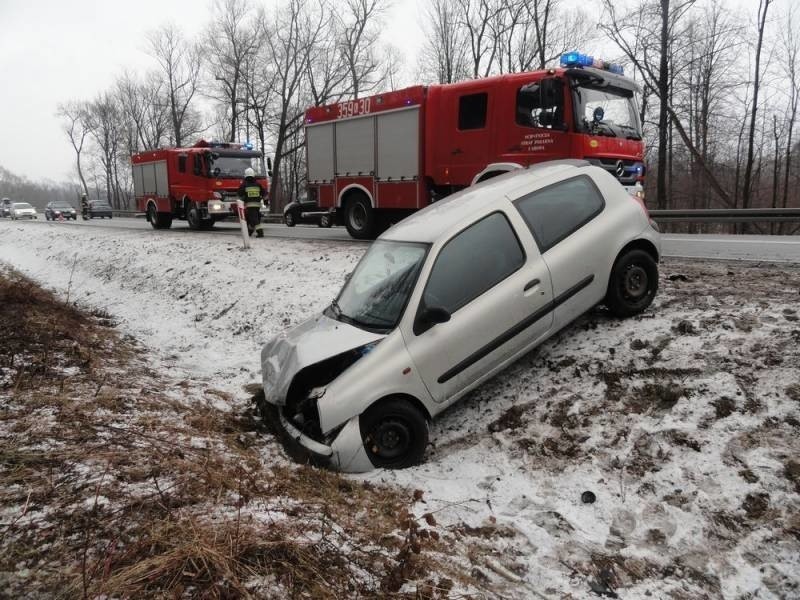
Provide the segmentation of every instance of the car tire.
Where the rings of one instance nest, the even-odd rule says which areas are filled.
[[[608,287],[604,303],[611,313],[620,318],[629,317],[643,312],[652,302],[658,288],[658,270],[656,262],[648,252],[638,249],[634,249],[621,254],[614,263],[609,280]]]
[[[389,398],[370,407],[359,417],[360,429],[366,453],[374,466],[380,468],[402,469],[418,464],[422,461],[428,442],[428,424],[424,415],[405,398]]]
[[[319,228],[328,228],[332,227],[333,223],[332,217],[329,213],[324,215],[320,216],[318,224]]]
[[[375,212],[367,198],[361,195],[348,201],[345,210],[345,224],[348,232],[354,239],[371,239],[375,237],[376,227],[376,221]]]
[[[288,212],[284,214],[284,223],[289,227],[294,227],[296,224],[296,217],[293,212],[294,211],[288,211]]]

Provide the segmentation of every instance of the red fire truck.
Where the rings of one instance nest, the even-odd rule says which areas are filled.
[[[637,84],[622,75],[622,68],[573,51],[562,56],[560,68],[499,76],[445,85],[419,86],[326,106],[308,108],[305,118],[309,200],[316,200],[320,210],[333,213],[334,221],[345,224],[351,236],[361,239],[372,237],[388,224],[455,191],[509,171],[552,159],[581,158],[606,169],[634,194],[642,196],[644,146],[636,102]]]
[[[131,156],[135,197],[138,211],[143,212],[154,229],[165,229],[171,227],[173,219],[186,219],[191,229],[209,229],[218,221],[236,215],[237,190],[244,177],[244,170],[252,167],[260,184],[268,190],[268,183],[264,175],[264,165],[261,152],[253,150],[249,144],[199,141],[189,148],[166,148],[141,152]]]

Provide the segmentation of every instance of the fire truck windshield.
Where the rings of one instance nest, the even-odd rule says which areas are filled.
[[[577,129],[590,134],[641,140],[642,134],[635,102],[632,91],[613,87],[595,87],[590,85],[582,84],[573,87],[573,94]]]
[[[244,154],[228,155],[220,153],[213,153],[208,156],[210,176],[220,178],[228,178],[243,179],[245,170],[249,167],[253,169],[257,177],[263,177],[260,156],[251,154],[245,155]]]

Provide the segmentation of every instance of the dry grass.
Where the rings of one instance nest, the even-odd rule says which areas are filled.
[[[109,325],[108,315],[84,313],[17,274],[0,272],[0,482],[0,590],[9,597],[230,598],[361,598],[393,596],[419,598],[450,598],[454,579],[466,590],[476,581],[436,559],[442,549],[434,517],[414,515],[418,495],[350,480],[329,472],[288,464],[252,409],[229,410],[236,402],[225,392],[200,388],[192,382],[172,381],[149,371],[136,346],[122,340]]]

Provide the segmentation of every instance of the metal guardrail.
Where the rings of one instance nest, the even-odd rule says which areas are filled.
[[[753,208],[751,209],[720,209],[654,210],[649,211],[651,218],[660,223],[677,222],[717,223],[794,222],[800,223],[800,208]]]
[[[117,217],[138,218],[145,218],[146,214],[144,212],[120,210],[114,209],[112,212],[113,216]],[[269,223],[283,223],[283,216],[279,214],[270,214],[268,215],[262,215],[262,221]]]
[[[755,208],[751,209],[683,209],[649,210],[650,217],[661,223],[677,222],[700,223],[748,223],[763,222],[778,223],[783,222],[800,223],[800,208]],[[114,209],[113,216],[144,218],[145,214],[141,212],[120,210]],[[263,219],[267,222],[279,224],[283,220],[281,215],[274,215],[270,214]]]

